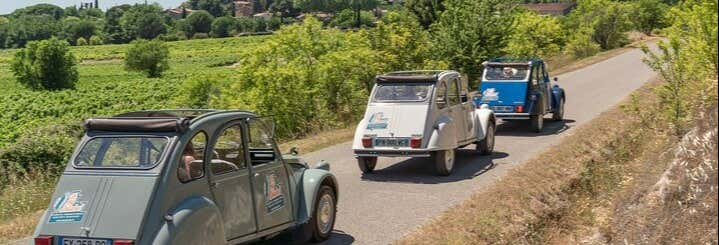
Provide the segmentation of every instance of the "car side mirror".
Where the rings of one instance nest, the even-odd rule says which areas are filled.
[[[558,82],[558,78],[556,76],[555,78],[554,76],[553,81]]]
[[[317,169],[324,169],[322,170],[330,171],[330,166],[328,162],[324,160],[320,160],[319,162],[315,164],[314,168]]]

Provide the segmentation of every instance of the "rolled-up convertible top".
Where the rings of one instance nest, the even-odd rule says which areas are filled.
[[[130,117],[116,117],[114,118],[101,118],[89,119],[85,121],[85,129],[88,131],[100,131],[123,132],[184,132],[189,128],[190,118],[162,118],[154,117],[150,118]]]

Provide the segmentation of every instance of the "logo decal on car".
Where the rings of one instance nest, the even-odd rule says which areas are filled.
[[[282,190],[282,186],[277,177],[276,173],[271,173],[266,175],[265,176],[264,192],[265,198],[265,204],[266,210],[268,214],[272,213],[280,209],[284,206],[284,198]]]
[[[389,119],[384,116],[383,112],[377,112],[372,115],[369,120],[367,127],[367,129],[385,129],[388,127],[388,123]]]
[[[81,191],[73,191],[71,192],[67,192],[62,196],[57,198],[53,204],[53,211],[51,215],[48,220],[48,223],[58,223],[77,222],[81,221],[85,213],[83,210],[87,202],[80,200],[82,196]]]
[[[488,88],[483,92],[482,101],[497,101],[499,98],[499,92],[497,92],[495,88]]]

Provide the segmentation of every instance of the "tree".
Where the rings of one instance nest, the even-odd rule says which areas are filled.
[[[169,55],[169,49],[162,40],[148,40],[140,39],[132,42],[126,53],[125,64],[125,68],[130,71],[137,71],[146,73],[147,77],[153,78],[160,77],[165,70],[169,69],[168,59]]]
[[[4,46],[11,47],[22,47],[29,41],[48,39],[61,31],[61,23],[57,22],[52,16],[46,15],[23,15],[19,17],[11,19],[8,28],[8,36]]]
[[[602,48],[591,38],[594,31],[591,26],[587,25],[582,25],[578,30],[574,30],[570,36],[568,41],[565,47],[565,51],[570,55],[575,58],[582,58],[591,56],[599,52]]]
[[[354,10],[355,16],[354,21],[355,19],[355,26],[356,28],[360,28],[362,24],[361,21],[362,18],[361,13],[362,10],[370,10],[376,8],[379,3],[378,0],[349,0],[349,4],[352,9]]]
[[[165,15],[161,7],[156,4],[136,4],[123,14],[120,20],[121,25],[124,30],[127,31],[128,35],[131,39],[139,38],[146,39],[153,39],[166,31]]]
[[[668,6],[660,0],[637,0],[634,4],[634,10],[633,19],[637,30],[642,32],[650,36],[653,30],[665,27],[666,12],[668,11]]]
[[[12,17],[17,18],[21,16],[28,15],[47,15],[52,17],[56,20],[61,19],[64,15],[64,10],[60,7],[55,5],[42,3],[15,10],[11,15]]]
[[[280,13],[281,18],[282,17],[295,17],[299,15],[300,11],[299,9],[295,8],[293,1],[294,0],[276,0],[269,6],[269,11],[273,13]]]
[[[202,10],[192,12],[189,16],[185,19],[191,28],[191,34],[198,33],[208,33],[211,31],[213,20],[213,16],[209,12]]]
[[[632,22],[629,16],[631,13],[628,3],[605,0],[579,0],[577,9],[570,14],[565,22],[565,30],[576,30],[580,28],[580,25],[589,25],[595,31],[592,35],[593,40],[597,43],[604,49],[610,49],[623,46],[628,40],[626,32],[632,29]]]
[[[231,34],[229,33],[236,28],[236,20],[231,17],[226,16],[222,17],[219,17],[214,20],[212,24],[212,36],[215,37],[227,37]]]
[[[66,35],[66,39],[72,42],[81,38],[85,40],[89,40],[89,38],[97,33],[97,27],[94,21],[86,20],[81,20],[74,17],[71,18],[67,18],[63,20],[64,31],[64,35]]]
[[[484,1],[466,0],[446,0],[444,4],[446,9],[441,15],[439,20],[433,27],[433,45],[436,50],[437,59],[447,61],[450,65],[469,75],[470,79],[477,78],[483,69],[481,64],[488,59],[502,55],[502,51],[506,45],[508,35],[511,31],[513,20],[512,0],[488,0]]]
[[[330,26],[337,27],[344,29],[356,27],[355,12],[350,9],[345,9],[340,12],[333,17],[329,24]],[[360,27],[369,27],[374,26],[375,19],[373,14],[367,11],[362,11],[360,18]]]
[[[191,8],[197,10],[204,10],[216,17],[223,16],[225,13],[226,6],[230,3],[224,3],[223,1],[219,0],[196,0],[192,1],[189,1],[190,3]]]
[[[101,45],[103,44],[103,40],[99,37],[95,35],[94,35],[90,37],[89,41],[89,45]]]
[[[88,40],[82,37],[79,37],[76,41],[76,43],[75,41],[76,46],[84,46],[88,45]]]
[[[556,17],[548,16],[541,16],[533,12],[525,11],[517,15],[512,26],[513,31],[509,38],[505,52],[509,55],[516,57],[544,57],[553,55],[559,52],[561,47],[564,43],[564,30]]]
[[[105,32],[108,36],[108,41],[111,43],[127,43],[132,39],[123,27],[122,28],[121,19],[125,12],[126,12],[132,8],[132,5],[127,4],[120,5],[114,6],[108,9],[105,14],[105,19],[106,23],[105,28]]]
[[[27,47],[17,52],[11,63],[11,68],[18,82],[30,88],[37,89],[48,89],[52,90],[68,88],[72,88],[78,79],[78,74],[75,57],[69,50],[69,45],[66,41],[55,38],[41,41],[35,41],[27,43]]]
[[[430,27],[439,17],[444,10],[443,0],[408,0],[404,2],[404,6],[413,14],[415,15],[421,24],[425,29]]]

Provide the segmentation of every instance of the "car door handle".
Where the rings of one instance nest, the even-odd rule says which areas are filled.
[[[260,174],[259,173],[255,173],[254,176],[254,177],[258,178],[256,177],[260,177]]]
[[[217,188],[220,184],[217,182],[212,182],[210,185],[211,188]]]

